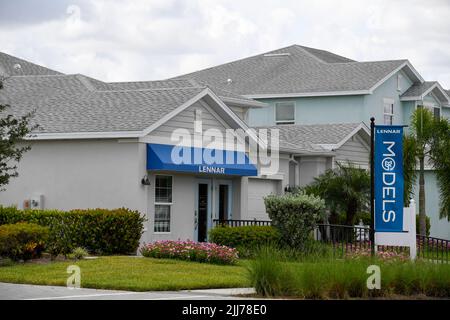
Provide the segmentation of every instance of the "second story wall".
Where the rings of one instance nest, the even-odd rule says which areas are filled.
[[[341,123],[360,122],[364,115],[364,96],[341,96],[319,97],[290,98],[270,99],[261,99],[260,101],[268,104],[268,107],[256,109],[249,109],[248,122],[250,126],[270,126],[276,124],[275,111],[275,105],[279,102],[291,102],[295,103],[295,124],[312,124],[335,123]]]
[[[373,115],[377,124],[384,124],[384,104],[390,101],[394,104],[393,124],[404,124],[405,116],[404,118],[403,102],[400,101],[400,96],[412,85],[412,81],[402,72],[400,72],[395,74],[378,87],[374,91],[371,95],[364,95],[364,115],[362,121],[369,123],[370,119]],[[400,81],[400,85],[398,87],[398,81]],[[398,78],[399,74],[401,78]]]

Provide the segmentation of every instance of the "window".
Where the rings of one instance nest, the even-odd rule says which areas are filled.
[[[172,176],[167,176],[157,175],[155,178],[155,202],[154,225],[154,232],[170,232],[170,220],[172,200]]]
[[[401,91],[401,84],[402,76],[403,75],[399,74],[397,76],[397,91]]]
[[[440,119],[440,108],[438,107],[434,107],[433,110],[433,112],[435,119]]]
[[[384,99],[384,111],[383,109],[384,115],[384,124],[387,125],[391,125],[393,124],[394,112],[394,101],[391,99]]]
[[[424,103],[425,108],[427,109],[434,115],[435,119],[440,119],[440,111],[441,113],[440,107],[439,107],[432,103]]]
[[[293,102],[281,102],[275,104],[276,119],[276,124],[294,124],[295,122],[295,103]]]

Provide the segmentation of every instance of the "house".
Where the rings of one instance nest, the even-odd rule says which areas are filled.
[[[173,79],[189,79],[229,91],[265,103],[265,108],[249,108],[244,118],[250,126],[270,126],[292,124],[302,125],[340,123],[358,123],[363,122],[368,125],[370,117],[375,117],[377,124],[398,125],[409,124],[412,112],[420,105],[430,109],[435,115],[450,118],[450,94],[437,81],[425,81],[408,60],[396,60],[359,62],[327,51],[296,45],[287,47],[176,77]],[[447,220],[439,219],[439,196],[432,168],[428,166],[426,176],[426,214],[431,217],[431,234],[438,237],[450,238],[450,224]],[[415,195],[418,202],[418,190]]]
[[[351,161],[367,167],[369,137],[367,127],[361,123],[314,125],[285,125],[280,130],[279,156],[264,154],[261,159],[262,150],[277,150],[257,135],[260,130],[274,129],[266,126],[251,130],[245,120],[251,110],[266,108],[266,104],[219,87],[190,79],[172,79],[156,81],[106,83],[80,74],[67,75],[0,52],[0,73],[5,77],[0,92],[0,101],[11,105],[4,112],[18,116],[34,112],[33,123],[40,125],[24,142],[32,146],[18,165],[19,176],[11,180],[5,191],[0,192],[0,205],[14,205],[20,208],[51,208],[63,210],[98,207],[108,208],[125,207],[141,212],[147,219],[142,241],[169,239],[181,239],[206,240],[208,231],[216,219],[268,219],[262,198],[270,193],[281,194],[289,185],[304,185],[339,161]],[[265,173],[265,163],[267,159],[276,164],[275,172]],[[229,157],[232,161],[209,161],[204,158]],[[219,137],[225,137],[225,143],[220,143]],[[227,132],[236,132],[234,136],[227,136]],[[240,143],[244,149],[234,148]],[[256,159],[251,158],[256,151]],[[201,155],[199,161],[194,157]]]

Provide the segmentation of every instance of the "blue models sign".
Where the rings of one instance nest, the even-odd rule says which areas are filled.
[[[404,187],[403,172],[403,149],[402,144],[403,130],[403,126],[389,126],[377,125],[375,128],[374,170],[375,188],[375,232],[403,232],[403,191]]]

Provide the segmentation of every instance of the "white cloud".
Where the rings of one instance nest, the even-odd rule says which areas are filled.
[[[416,0],[402,1],[383,0],[367,2],[355,0],[340,2],[332,0],[285,0],[281,1],[257,0],[238,1],[216,0],[157,0],[111,1],[103,0],[89,1],[79,0],[51,19],[39,20],[0,28],[1,50],[67,73],[83,73],[106,81],[145,80],[169,77],[296,43],[327,50],[359,60],[409,59],[422,75],[428,80],[438,80],[445,88],[450,88],[450,3],[445,0],[420,1]]]

